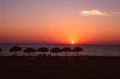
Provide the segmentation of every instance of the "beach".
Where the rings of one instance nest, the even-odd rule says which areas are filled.
[[[2,50],[0,54],[0,78],[120,78],[120,49],[120,45],[76,45],[75,47],[78,47],[76,46],[83,48],[83,51],[79,51],[77,56],[77,52],[58,52],[58,54],[56,56],[51,50],[56,47],[60,48],[61,50],[66,47],[68,47],[73,50],[74,47],[73,46],[69,45],[47,45],[31,44],[25,45],[27,44],[19,44],[16,46],[20,47],[20,51],[16,51],[18,52],[15,54],[14,54],[16,50],[10,52],[11,48],[15,45],[4,44],[6,45],[1,45]],[[42,53],[42,51],[38,52],[37,50],[43,47],[45,47],[50,51]],[[32,48],[36,50],[36,52],[23,52],[28,48]]]
[[[112,56],[111,57],[103,56],[97,57],[99,56],[88,56],[70,57],[45,57],[39,58],[41,57],[35,57],[15,56],[5,56],[0,57],[0,78],[120,78],[120,57],[116,57]]]
[[[79,78],[107,78],[105,79],[112,78],[120,78],[120,21],[120,0],[0,0],[1,13],[0,26],[0,79],[5,78],[34,78],[32,79],[38,78],[42,79],[43,78],[74,78],[72,79]]]

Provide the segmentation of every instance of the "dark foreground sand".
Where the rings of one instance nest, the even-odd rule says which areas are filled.
[[[83,57],[49,57],[45,58],[37,57],[0,57],[0,79],[3,78],[120,78],[120,57],[90,57],[84,56],[86,57],[81,56]],[[65,58],[67,59],[64,59]]]

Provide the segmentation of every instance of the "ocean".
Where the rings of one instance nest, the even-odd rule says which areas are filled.
[[[23,56],[24,55],[28,56],[28,54],[23,52],[23,50],[29,47],[36,49],[36,50],[41,47],[45,47],[49,49],[50,50],[55,47],[61,48],[61,49],[65,47],[70,47],[72,49],[77,46],[83,48],[83,51],[79,52],[79,56],[120,56],[120,45],[91,45],[93,44],[85,45],[71,45],[57,44],[0,44],[0,48],[2,48],[2,52],[0,52],[0,56],[9,56],[13,55],[14,51],[13,53],[8,51],[10,50],[9,49],[14,46],[16,45],[22,48],[22,51],[20,51],[16,54],[19,56]],[[67,56],[76,56],[76,52],[68,52],[68,55]],[[67,52],[60,52],[59,51],[58,56],[66,56],[66,53]],[[55,56],[55,54],[50,52],[47,52],[44,54],[48,55]],[[36,52],[31,55],[35,56],[38,56],[40,52]]]

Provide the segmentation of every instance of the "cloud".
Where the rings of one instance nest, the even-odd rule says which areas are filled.
[[[84,11],[80,11],[80,15],[85,16],[109,16],[111,14],[104,12],[103,12],[99,10],[82,10]]]
[[[112,15],[120,15],[120,11],[114,11],[116,12],[111,12]]]

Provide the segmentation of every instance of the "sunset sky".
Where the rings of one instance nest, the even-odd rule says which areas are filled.
[[[76,44],[120,44],[120,0],[0,0],[0,43],[50,43],[69,44],[70,42],[71,41],[75,41]]]

